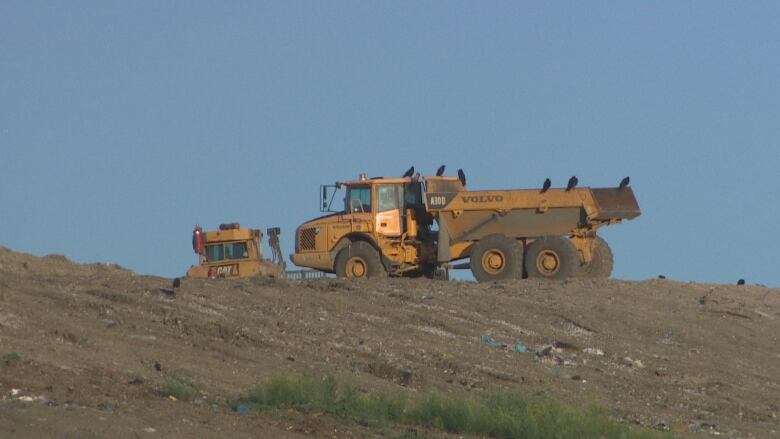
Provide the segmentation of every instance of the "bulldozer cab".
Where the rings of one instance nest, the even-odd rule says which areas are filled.
[[[279,275],[280,270],[277,265],[270,262],[264,258],[262,246],[262,231],[255,229],[242,228],[237,223],[221,224],[218,231],[203,232],[198,226],[193,233],[193,248],[199,259],[199,265],[191,267],[187,274],[191,277],[234,278],[255,276],[256,275],[275,276]]]

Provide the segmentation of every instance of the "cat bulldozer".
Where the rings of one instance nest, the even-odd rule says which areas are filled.
[[[278,237],[280,228],[271,228],[267,230],[269,237],[269,244],[274,255],[270,261],[264,258],[262,245],[263,235],[262,230],[247,228],[241,228],[237,222],[219,225],[219,230],[204,232],[200,226],[196,226],[193,232],[192,240],[193,250],[198,256],[198,264],[191,267],[187,272],[187,277],[214,278],[223,278],[230,279],[256,276],[273,277],[283,277],[285,273],[285,264],[281,255]]]
[[[425,277],[445,277],[448,269],[470,269],[477,281],[487,281],[525,278],[562,279],[573,277],[610,277],[613,266],[613,255],[607,242],[596,234],[599,228],[638,217],[641,213],[627,176],[617,187],[605,188],[578,187],[574,176],[565,188],[552,188],[549,179],[538,189],[467,191],[465,173],[458,169],[458,176],[445,176],[443,165],[435,175],[421,178],[412,168],[400,178],[368,178],[362,173],[358,179],[320,186],[320,210],[328,214],[301,224],[296,230],[295,251],[290,257],[294,264],[349,278],[392,276]],[[333,209],[336,191],[344,190],[344,205]]]
[[[191,266],[187,273],[187,277],[192,277],[220,279],[235,279],[259,276],[292,280],[315,279],[325,277],[325,273],[313,270],[286,270],[286,264],[283,258],[279,238],[281,231],[279,227],[267,228],[268,244],[272,252],[271,260],[265,258],[263,252],[263,233],[260,229],[243,228],[237,223],[226,223],[220,225],[218,230],[205,232],[197,225],[193,231],[192,240],[193,251],[198,255],[198,265]]]

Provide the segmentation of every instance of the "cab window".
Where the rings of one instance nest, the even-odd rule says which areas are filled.
[[[386,211],[400,208],[402,204],[403,196],[402,192],[403,190],[402,186],[397,184],[390,185],[377,185],[377,208],[378,212],[384,212]]]
[[[422,207],[421,184],[420,182],[415,182],[411,183],[404,183],[404,194],[405,208],[410,208],[414,209]]]
[[[205,246],[206,255],[207,261],[219,261],[224,259],[224,249],[222,244],[217,244],[215,245],[209,245]]]
[[[347,193],[345,209],[348,212],[371,212],[371,188],[367,186],[365,187],[350,187]]]
[[[234,242],[225,244],[225,255],[227,259],[240,259],[247,258],[248,256],[246,244],[245,242]]]

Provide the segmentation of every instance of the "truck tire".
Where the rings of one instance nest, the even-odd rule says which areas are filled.
[[[358,241],[350,244],[339,252],[335,261],[335,271],[337,276],[341,278],[385,277],[387,273],[381,261],[378,251],[368,243],[362,241]]]
[[[580,268],[580,259],[575,246],[569,239],[558,236],[543,236],[532,242],[528,247],[525,256],[525,267],[529,278],[537,278],[557,280],[563,280],[574,276]]]
[[[476,280],[482,282],[515,279],[522,279],[523,267],[523,247],[517,240],[503,235],[489,235],[477,242],[471,252],[470,261],[471,270]]]
[[[596,235],[593,255],[592,259],[589,263],[581,265],[577,273],[577,277],[590,278],[609,278],[613,269],[613,254],[611,248],[603,238]]]

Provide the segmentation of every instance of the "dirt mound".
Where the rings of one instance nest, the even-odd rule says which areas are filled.
[[[23,253],[15,252],[5,247],[0,246],[0,272],[12,275],[16,274],[19,275],[24,274],[29,275],[44,276],[49,275],[53,276],[109,274],[113,272],[123,272],[126,274],[132,274],[132,272],[116,264],[97,263],[93,264],[78,264],[71,261],[66,257],[62,255],[50,255],[39,257]]]
[[[397,279],[374,281],[321,280],[304,282],[258,279],[231,282],[187,279],[171,294],[171,279],[142,276],[108,264],[77,265],[60,256],[35,257],[0,249],[0,437],[42,437],[223,437],[227,430],[235,437],[301,437],[308,436],[349,437],[366,433],[359,427],[335,427],[318,417],[289,413],[277,417],[262,413],[240,414],[230,411],[224,402],[252,388],[259,380],[287,372],[353,374],[368,388],[431,389],[462,394],[500,388],[544,394],[576,405],[595,402],[623,421],[692,435],[717,432],[736,437],[770,437],[779,430],[777,396],[780,392],[780,290],[761,287],[679,283],[667,280],[639,282],[582,280],[554,283],[530,281],[490,284]],[[174,401],[158,392],[168,378],[185,376],[198,387],[200,396],[192,402]]]

